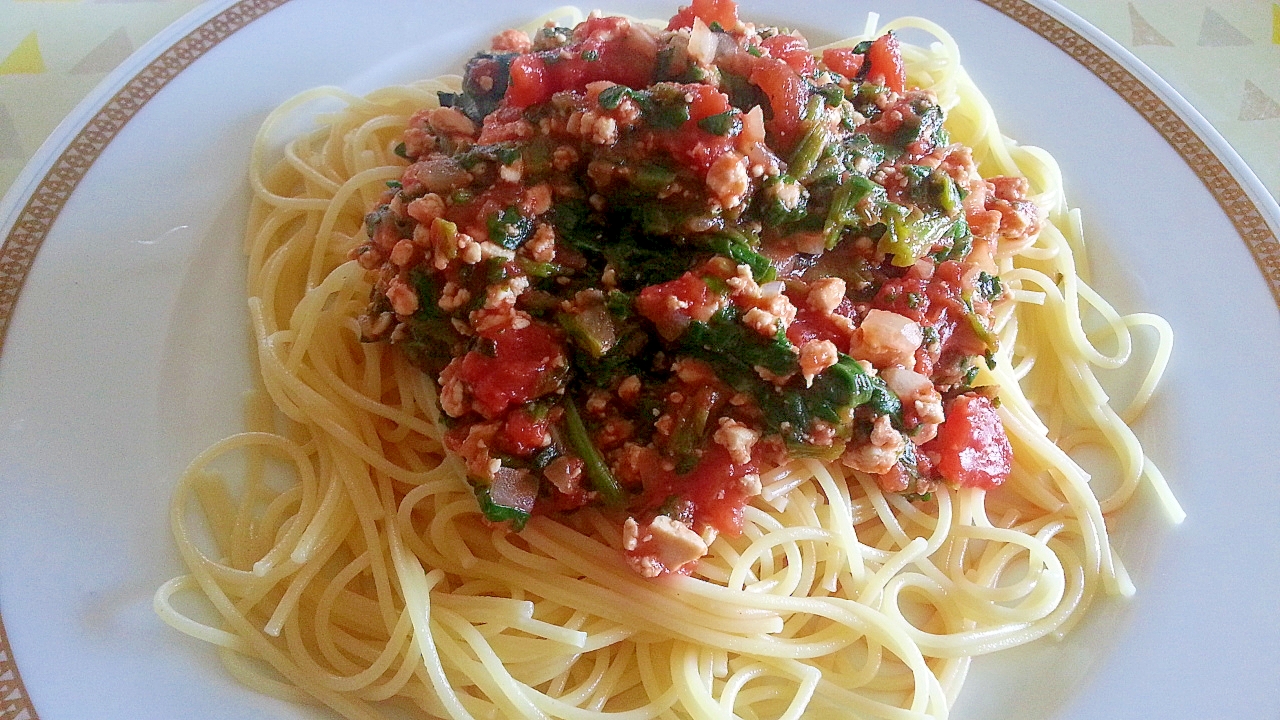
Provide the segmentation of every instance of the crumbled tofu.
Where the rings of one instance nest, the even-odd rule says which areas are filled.
[[[438,302],[439,307],[446,312],[451,312],[464,306],[471,300],[471,294],[469,290],[460,286],[453,281],[449,281],[445,285],[441,292],[441,296]]]
[[[641,383],[637,375],[631,375],[622,381],[618,388],[617,393],[618,397],[625,402],[632,402],[638,398],[641,388]]]
[[[742,321],[744,325],[767,337],[773,337],[776,333],[779,327],[779,318],[758,307],[750,310],[743,316]]]
[[[849,449],[841,459],[843,464],[856,470],[878,475],[888,472],[897,462],[905,450],[905,442],[901,434],[893,428],[888,415],[880,415],[874,422],[869,442]]]
[[[445,211],[445,204],[442,198],[436,193],[428,193],[408,203],[406,207],[406,212],[409,216],[423,225],[430,225],[437,217],[442,217]]]
[[[719,421],[719,426],[713,435],[713,440],[722,446],[729,452],[731,460],[737,464],[745,464],[751,461],[751,451],[760,437],[760,432],[727,417],[722,417]]]
[[[645,540],[650,540],[652,551],[651,555],[661,562],[667,569],[673,571],[704,556],[709,548],[700,536],[684,524],[664,515],[658,515],[647,527]]]
[[[839,358],[839,351],[835,344],[829,340],[811,339],[801,346],[798,362],[807,387],[811,387],[814,378],[827,368],[836,364]]]
[[[501,165],[499,168],[499,176],[503,181],[511,183],[519,183],[523,176],[523,159],[517,158],[514,162],[509,165]]]
[[[455,108],[446,107],[432,109],[428,115],[427,119],[432,128],[439,134],[474,137],[477,129],[473,121]]]
[[[521,206],[527,216],[536,217],[549,211],[552,205],[553,193],[551,186],[544,182],[527,188],[522,195]]]
[[[806,302],[809,308],[825,314],[829,314],[838,308],[845,297],[846,291],[846,285],[843,279],[835,277],[830,277],[817,280],[809,286]]]
[[[628,517],[624,523],[622,537],[624,550],[634,551],[638,545],[639,537],[639,526],[636,520],[632,517]]]
[[[499,52],[506,52],[525,53],[532,49],[532,43],[527,33],[516,29],[508,29],[493,37],[491,41],[492,49]]]
[[[400,239],[393,248],[389,258],[390,262],[399,267],[407,267],[414,259],[417,248],[411,239]]]
[[[441,407],[449,417],[457,418],[463,416],[469,409],[466,399],[466,392],[464,383],[456,376],[455,363],[450,363],[442,372],[439,379],[441,388],[440,399]]]
[[[407,316],[413,315],[419,308],[419,299],[416,291],[398,276],[390,281],[386,291],[386,295],[391,304],[392,308],[398,315]]]
[[[546,223],[540,223],[529,240],[521,247],[522,251],[527,253],[533,261],[543,263],[549,263],[555,260],[555,244],[556,238],[553,226]]]
[[[742,264],[736,266],[736,274],[725,281],[730,289],[733,296],[740,296],[753,299],[760,297],[760,288],[753,278],[752,271],[748,265]]]
[[[726,209],[735,207],[741,203],[744,196],[750,188],[750,178],[743,157],[734,152],[727,152],[716,159],[708,170],[707,179],[707,187],[716,197],[721,206]]]

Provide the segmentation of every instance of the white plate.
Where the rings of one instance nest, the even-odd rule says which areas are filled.
[[[0,256],[0,321],[9,320],[0,369],[0,609],[10,646],[0,636],[0,718],[11,718],[310,717],[317,712],[258,696],[227,678],[210,649],[165,627],[149,609],[153,589],[181,570],[166,526],[170,487],[190,456],[239,425],[239,393],[248,383],[239,233],[247,201],[247,154],[253,132],[268,110],[303,88],[333,83],[361,93],[385,84],[455,70],[496,31],[529,19],[528,3],[294,0],[213,4],[169,29],[118,70],[55,134],[0,206],[7,242]],[[1140,433],[1190,515],[1174,529],[1140,506],[1121,521],[1118,544],[1140,590],[1132,602],[1104,601],[1065,643],[1045,642],[978,662],[955,715],[962,718],[1280,718],[1280,491],[1273,455],[1280,442],[1280,321],[1279,212],[1227,146],[1181,100],[1115,45],[1054,6],[1049,16],[1022,0],[841,1],[798,3],[782,12],[747,1],[748,18],[800,27],[816,42],[856,33],[868,12],[928,15],[955,33],[970,71],[994,102],[1007,134],[1050,149],[1062,163],[1072,203],[1084,208],[1097,285],[1123,309],[1158,311],[1178,332],[1173,364]],[[619,0],[616,9],[647,17],[671,13],[670,4]]]

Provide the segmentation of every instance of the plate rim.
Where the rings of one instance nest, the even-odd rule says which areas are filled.
[[[292,0],[216,0],[194,8],[151,39],[102,80],[50,134],[0,200],[0,225],[5,238],[0,248],[0,354],[24,283],[55,220],[99,155],[147,102],[198,58],[251,23]],[[1249,250],[1275,302],[1280,308],[1280,206],[1240,155],[1190,103],[1131,52],[1091,24],[1052,0],[977,0],[1043,38],[1094,74],[1132,107],[1173,149],[1214,198]],[[24,684],[0,615],[0,718],[40,720]]]

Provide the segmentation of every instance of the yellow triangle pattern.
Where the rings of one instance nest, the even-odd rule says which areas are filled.
[[[1155,45],[1160,46],[1173,46],[1173,44],[1142,16],[1131,1],[1128,6],[1132,30],[1132,45],[1137,46]]]
[[[1272,40],[1273,44],[1280,45],[1280,4],[1272,4],[1272,15],[1273,19],[1272,28]]]
[[[39,48],[37,34],[33,31],[22,40],[18,45],[0,64],[0,75],[17,74],[35,74],[44,73],[46,68]]]

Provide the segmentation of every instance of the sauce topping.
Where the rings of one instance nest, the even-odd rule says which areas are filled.
[[[368,240],[351,253],[375,283],[370,304],[360,321],[364,341],[390,341],[439,383],[449,448],[461,456],[485,517],[520,529],[532,513],[557,514],[599,504],[622,519],[624,546],[633,568],[647,576],[690,571],[716,534],[740,531],[744,505],[761,490],[760,472],[794,457],[816,457],[873,475],[883,490],[926,500],[937,483],[993,489],[1009,475],[1012,454],[989,389],[972,387],[978,364],[993,362],[992,308],[1005,294],[992,259],[1000,242],[1024,242],[1038,231],[1040,217],[1023,178],[981,178],[967,149],[950,142],[934,95],[908,87],[897,39],[892,35],[814,56],[801,36],[742,22],[730,0],[695,0],[661,30],[619,18],[594,16],[574,28],[545,27],[533,36],[508,30],[468,63],[461,93],[441,93],[441,106],[414,114],[398,149],[407,166],[366,219]]]

